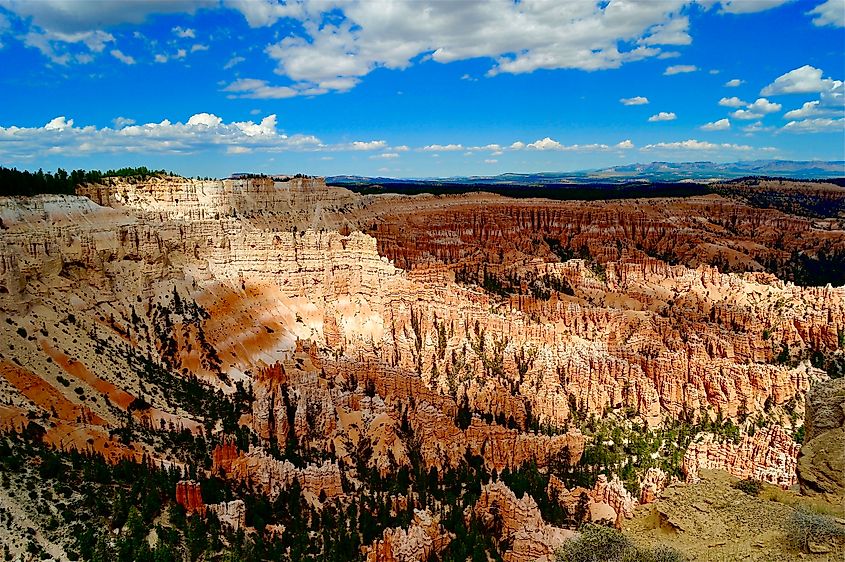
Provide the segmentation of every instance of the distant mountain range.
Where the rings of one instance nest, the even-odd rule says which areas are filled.
[[[461,176],[441,178],[397,178],[350,176],[333,176],[325,178],[328,183],[340,185],[372,185],[382,183],[418,183],[477,184],[541,185],[556,184],[577,184],[648,182],[688,182],[707,183],[750,176],[763,176],[799,179],[821,179],[845,177],[845,161],[800,161],[778,160],[757,160],[729,163],[699,162],[685,162],[681,163],[663,162],[624,165],[607,168],[572,172],[547,172],[527,174],[509,173],[492,176]]]

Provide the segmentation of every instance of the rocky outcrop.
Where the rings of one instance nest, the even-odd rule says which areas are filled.
[[[604,521],[612,524],[618,528],[622,527],[624,520],[632,518],[637,505],[652,503],[672,480],[661,469],[653,467],[647,470],[640,485],[641,491],[639,500],[633,497],[627,490],[618,476],[614,475],[610,478],[603,474],[599,475],[594,486],[591,490],[581,487],[568,490],[560,479],[554,475],[550,475],[549,482],[546,491],[547,495],[566,509],[568,514],[578,523]]]
[[[414,510],[414,516],[408,529],[398,528],[385,529],[381,538],[374,541],[372,545],[364,548],[364,552],[367,562],[422,562],[434,559],[447,547],[453,537],[441,527],[439,516],[432,515],[429,511]]]
[[[90,184],[77,187],[77,194],[89,198],[99,205],[128,210],[149,220],[175,220],[190,221],[219,220],[234,216],[257,221],[283,222],[286,226],[310,224],[323,227],[330,225],[338,230],[344,223],[333,221],[338,215],[350,212],[361,206],[361,198],[346,189],[327,186],[321,178],[298,177],[274,178],[257,178],[203,181],[177,177],[153,176],[141,181],[107,177],[102,184]]]
[[[688,480],[694,482],[698,481],[698,470],[703,469],[723,469],[739,479],[752,478],[787,488],[796,483],[796,463],[800,446],[779,425],[757,430],[753,436],[743,435],[738,443],[720,438],[713,434],[707,433],[699,434],[688,448],[684,456],[682,469]]]
[[[184,508],[187,514],[194,514],[205,515],[206,511],[206,506],[203,501],[200,486],[196,481],[190,480],[184,480],[177,483],[176,488],[176,502]]]
[[[558,455],[565,455],[570,463],[575,463],[581,456],[584,446],[584,436],[577,432],[553,436],[548,436],[522,432],[496,424],[485,423],[475,417],[464,431],[454,425],[453,420],[443,415],[430,406],[423,405],[411,415],[411,424],[415,431],[422,439],[421,454],[426,465],[441,468],[447,466],[459,466],[468,451],[483,458],[488,469],[501,471],[505,468],[515,468],[529,461],[535,461],[540,468],[545,468],[548,462]]]
[[[215,473],[221,475],[225,475],[231,473],[232,465],[234,461],[238,458],[239,452],[236,444],[231,441],[226,441],[217,445],[212,452],[212,466]]]
[[[243,500],[233,500],[233,501],[207,505],[207,512],[214,513],[222,524],[227,526],[236,531],[245,527],[245,521],[246,509]]]
[[[621,528],[621,523],[624,518],[632,518],[637,501],[625,488],[621,480],[615,475],[609,480],[606,475],[598,475],[598,478],[590,495],[594,503],[604,503],[611,507],[615,515],[613,522],[617,528]]]
[[[672,481],[662,469],[654,467],[650,467],[646,472],[640,486],[640,492],[639,503],[644,505],[654,503],[663,491]]]
[[[502,554],[505,562],[551,562],[554,558],[554,552],[564,541],[574,537],[578,533],[549,525],[544,522],[533,498],[527,494],[521,499],[517,499],[514,493],[502,482],[493,482],[484,486],[479,499],[473,509],[474,515],[485,530],[491,534],[499,544],[510,545]]]
[[[326,460],[322,465],[309,464],[303,468],[298,468],[287,460],[282,461],[272,457],[261,448],[251,447],[247,453],[241,452],[233,459],[215,455],[215,460],[222,459],[222,463],[213,467],[215,471],[223,470],[228,477],[246,482],[267,496],[271,501],[276,499],[280,493],[290,488],[294,481],[298,483],[305,499],[314,505],[318,505],[325,499],[341,496],[343,492],[339,465]]]
[[[845,378],[839,378],[814,385],[807,394],[804,428],[804,441],[799,453],[797,467],[797,477],[803,494],[831,494],[838,497],[845,497]]]
[[[817,220],[785,213],[769,208],[757,208],[716,196],[640,201],[556,202],[507,198],[481,194],[468,194],[461,197],[416,201],[414,205],[395,205],[367,230],[379,239],[381,251],[403,268],[425,267],[431,263],[460,264],[484,259],[484,253],[509,259],[494,259],[490,263],[510,263],[524,255],[547,257],[554,254],[589,255],[601,262],[616,260],[620,254],[662,256],[667,260],[691,266],[718,261],[735,271],[760,270],[762,264],[770,261],[786,262],[794,250],[811,252],[828,244],[842,244],[842,232],[825,228],[836,223],[832,220]]]
[[[516,309],[535,321],[532,337],[517,333],[515,321],[507,328],[520,345],[531,344],[540,348],[537,361],[519,383],[532,389],[526,393],[534,415],[561,425],[568,417],[567,397],[572,394],[580,408],[600,414],[606,408],[632,408],[658,425],[666,415],[675,418],[685,411],[707,410],[732,419],[801,399],[818,373],[772,364],[784,349],[828,352],[838,348],[838,331],[845,328],[842,288],[796,287],[760,271],[762,265],[788,261],[794,250],[809,252],[827,245],[845,249],[845,237],[837,227],[829,231],[812,221],[771,210],[756,209],[715,197],[631,204],[615,202],[579,203],[523,202],[478,195],[471,195],[393,209],[367,230],[379,240],[379,250],[422,280],[422,270],[449,267],[467,281],[502,287],[512,294],[501,308],[510,316]],[[563,374],[554,381],[536,375],[551,369]],[[557,339],[568,340],[567,351],[553,349]],[[568,258],[590,254],[593,262]],[[725,274],[725,270],[745,270],[745,274]],[[673,266],[655,257],[682,264]],[[515,386],[513,377],[504,387]]]

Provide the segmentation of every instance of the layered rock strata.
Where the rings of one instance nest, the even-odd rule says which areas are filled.
[[[736,443],[709,433],[699,434],[688,448],[684,456],[682,468],[688,480],[697,482],[699,469],[715,469],[724,470],[740,479],[751,478],[787,488],[796,483],[796,464],[800,446],[780,426],[773,426],[768,428],[760,429],[752,436],[745,435]]]
[[[689,479],[709,466],[787,486],[793,483],[797,446],[779,425],[793,429],[803,414],[805,392],[826,376],[807,359],[838,354],[845,325],[845,288],[798,287],[762,270],[782,270],[797,253],[841,252],[845,235],[834,220],[808,219],[750,207],[718,197],[597,203],[512,200],[481,194],[452,197],[362,197],[311,178],[204,181],[157,177],[139,182],[115,179],[81,188],[77,197],[0,198],[0,389],[7,398],[0,408],[0,428],[42,432],[50,446],[98,451],[110,460],[151,458],[167,466],[180,463],[179,451],[161,452],[115,438],[131,423],[153,432],[190,432],[222,442],[213,453],[213,470],[275,498],[296,482],[314,507],[356,489],[362,467],[386,478],[416,460],[443,472],[477,456],[489,470],[513,469],[532,461],[542,471],[561,459],[577,464],[586,443],[572,420],[615,411],[657,426],[668,420],[767,418],[773,427],[731,444],[704,435],[687,450],[684,465]],[[529,498],[518,499],[492,484],[475,510],[507,545],[508,561],[545,557],[568,533],[544,524]],[[195,378],[228,395],[247,394],[252,399],[238,422],[254,432],[257,446],[241,451],[207,413],[173,396],[177,381]],[[634,503],[617,479],[608,479],[591,490],[555,490],[574,503],[587,493],[590,519],[620,522]],[[421,515],[411,529],[384,534],[372,552],[396,557],[439,546],[430,520]],[[180,482],[176,495],[189,512],[206,510],[196,483]],[[665,474],[649,472],[639,501],[652,501],[666,484]],[[807,451],[828,450],[820,422],[809,422]],[[319,461],[295,465],[275,452],[289,446]],[[238,505],[213,508],[231,526],[242,525]],[[494,504],[508,513],[507,535],[489,509]]]

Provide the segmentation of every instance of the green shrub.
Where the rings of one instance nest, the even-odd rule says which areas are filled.
[[[687,558],[681,553],[673,548],[663,545],[658,545],[653,552],[653,562],[687,562]]]
[[[622,561],[625,552],[635,548],[631,541],[620,532],[614,529],[602,526],[588,524],[583,527],[579,537],[566,542],[557,554],[557,562],[597,562],[601,561],[612,562]]]
[[[733,484],[733,487],[749,495],[757,497],[762,490],[762,482],[759,480],[751,478],[747,478],[739,481]]]
[[[799,550],[808,551],[810,543],[845,543],[845,527],[839,524],[832,518],[804,508],[794,510],[786,524],[786,537],[791,546]]]
[[[664,545],[660,545],[653,549],[640,548],[633,544],[626,536],[616,529],[592,524],[583,526],[579,537],[566,542],[556,553],[556,562],[686,562],[686,557],[676,550]]]

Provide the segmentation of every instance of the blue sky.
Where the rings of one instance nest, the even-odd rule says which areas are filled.
[[[845,0],[629,0],[380,2],[376,1],[174,0],[0,0],[0,165],[24,168],[107,168],[140,164],[190,175],[221,176],[236,172],[385,175],[407,177],[574,170],[656,160],[845,159]]]

